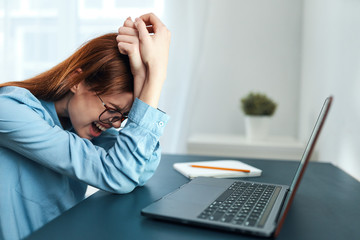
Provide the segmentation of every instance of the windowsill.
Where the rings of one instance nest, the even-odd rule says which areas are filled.
[[[245,138],[246,137],[241,135],[211,134],[195,134],[189,137],[187,144],[188,154],[194,154],[209,155],[227,157],[242,157],[266,159],[293,160],[300,160],[304,151],[306,144],[292,137],[286,136],[269,136],[266,140],[256,141],[251,141]],[[312,159],[316,159],[316,153],[314,153]]]

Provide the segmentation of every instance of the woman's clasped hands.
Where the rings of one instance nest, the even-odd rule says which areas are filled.
[[[133,21],[130,17],[126,19],[123,26],[119,28],[117,39],[119,52],[123,54],[128,55],[132,72],[134,79],[134,98],[138,97],[143,101],[152,106],[157,107],[160,96],[162,86],[166,78],[170,41],[171,36],[170,32],[157,16],[151,13],[140,16]]]

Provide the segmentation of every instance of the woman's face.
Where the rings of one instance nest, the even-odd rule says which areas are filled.
[[[103,131],[111,127],[119,128],[121,124],[121,121],[116,122],[111,125],[102,123],[99,120],[99,116],[105,109],[105,108],[100,99],[95,92],[89,91],[88,87],[82,82],[78,85],[72,88],[73,95],[70,98],[67,105],[67,112],[73,127],[76,132],[80,137],[85,138],[90,140],[94,138],[99,136]],[[102,100],[107,106],[118,110],[122,113],[127,113],[130,111],[133,101],[133,93],[120,93],[122,94],[106,95],[102,95],[100,96]]]

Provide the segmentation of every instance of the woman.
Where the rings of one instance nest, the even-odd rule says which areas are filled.
[[[168,120],[168,116],[157,109],[162,86],[165,79],[170,39],[170,33],[154,14],[145,14],[133,22],[129,17],[117,34],[109,34],[93,39],[82,47],[66,60],[48,71],[22,82],[11,82],[0,85],[0,153],[1,157],[0,178],[0,239],[17,239],[25,237],[83,199],[88,184],[109,192],[118,193],[128,193],[139,185],[143,185],[151,177],[159,163],[160,157],[159,139]],[[121,131],[117,131],[113,128],[119,128],[125,119],[129,119]]]

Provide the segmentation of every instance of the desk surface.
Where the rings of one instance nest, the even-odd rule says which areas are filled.
[[[66,212],[31,235],[28,239],[154,239],[158,240],[165,239],[254,239],[253,237],[239,234],[189,226],[150,219],[140,215],[140,210],[149,204],[186,183],[189,180],[177,172],[172,168],[172,164],[176,162],[208,160],[219,159],[219,157],[206,157],[183,155],[163,155],[160,166],[155,174],[145,186],[137,188],[130,194],[120,195],[111,194],[100,191]],[[308,167],[278,239],[360,239],[359,219],[360,215],[360,183],[333,165],[326,163],[311,162]],[[298,163],[292,161],[281,161],[238,159],[263,170],[263,175],[250,180],[290,185]]]

